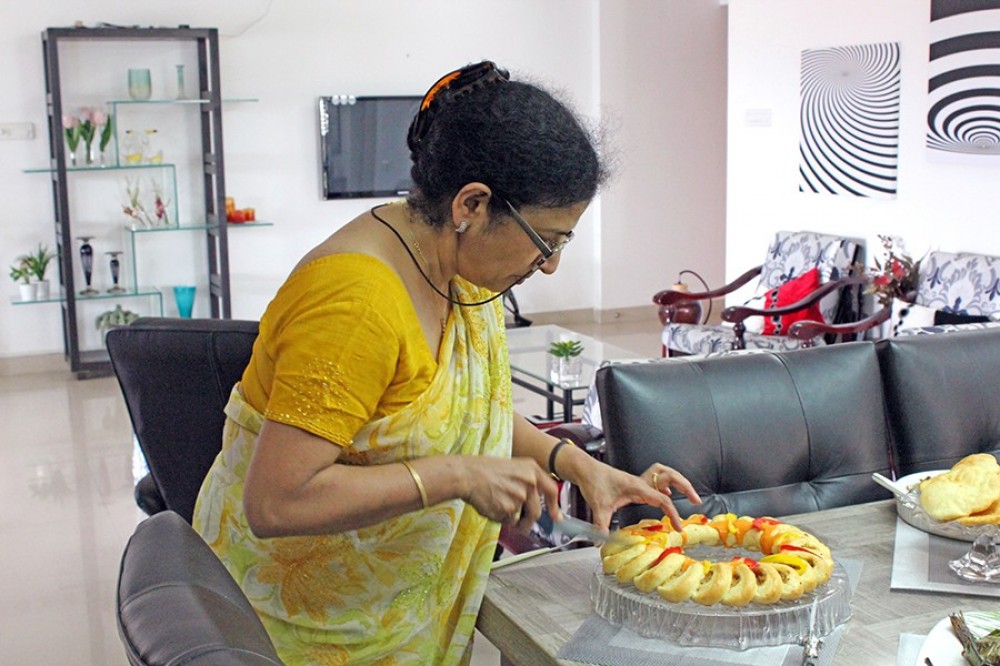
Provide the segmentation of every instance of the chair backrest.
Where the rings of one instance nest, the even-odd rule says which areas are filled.
[[[105,337],[112,365],[121,387],[135,434],[166,507],[190,521],[198,493],[207,472],[221,448],[225,406],[232,388],[240,378],[249,360],[258,329],[257,321],[205,319],[143,318],[128,326],[112,329]]]
[[[615,467],[639,474],[654,462],[661,462],[682,472],[701,494],[704,504],[696,507],[674,493],[680,514],[732,512],[749,515],[786,515],[887,498],[889,494],[871,481],[872,472],[889,473],[889,436],[876,353],[872,343],[862,342],[789,352],[739,354],[647,364],[609,366],[598,371],[597,382],[606,440],[605,460]],[[658,515],[659,510],[632,505],[620,511],[622,525]]]
[[[1000,331],[987,329],[953,332],[941,335],[925,335],[890,338],[880,342],[879,355],[888,403],[897,470],[902,475],[929,470],[949,468],[961,458],[971,454],[988,452],[1000,456],[1000,401],[997,396],[1000,374]]]
[[[963,314],[991,316],[1000,313],[1000,257],[969,253],[951,253],[935,251],[928,254],[921,263],[920,272],[921,277],[916,298],[917,304],[934,309]]]
[[[761,295],[814,268],[819,268],[821,284],[850,275],[854,266],[862,262],[862,243],[856,239],[810,232],[778,231],[769,246],[766,258],[762,266],[756,294]],[[840,323],[843,319],[844,300],[851,298],[849,292],[858,290],[847,290],[839,294],[835,293],[819,302],[825,322]]]
[[[134,666],[161,666],[183,664],[194,666],[280,666],[281,662],[263,625],[240,588],[210,548],[182,517],[171,511],[164,511],[140,523],[126,546],[121,559],[117,593],[117,627],[130,664]]]

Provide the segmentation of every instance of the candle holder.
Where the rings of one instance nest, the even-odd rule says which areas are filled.
[[[92,276],[93,272],[93,249],[89,242],[94,237],[85,237],[81,236],[77,238],[82,242],[79,250],[81,261],[81,265],[86,285],[86,288],[80,291],[80,295],[87,296],[93,296],[98,294],[99,292],[91,287]]]
[[[118,256],[123,253],[120,251],[109,251],[104,254],[111,256],[109,263],[113,286],[107,290],[110,293],[118,294],[119,293],[126,293],[125,289],[119,286],[120,266],[120,262]]]

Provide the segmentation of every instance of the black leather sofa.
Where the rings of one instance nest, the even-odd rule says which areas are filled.
[[[948,467],[967,454],[983,452],[1000,453],[1000,330],[983,330],[845,344],[790,352],[739,354],[607,367],[599,370],[596,381],[604,426],[604,456],[611,465],[637,473],[658,460],[686,474],[705,502],[697,508],[682,498],[675,499],[681,514],[731,512],[752,515],[784,515],[888,498],[889,494],[870,480],[873,471],[892,476]],[[618,520],[626,525],[657,513],[647,507],[623,507]]]

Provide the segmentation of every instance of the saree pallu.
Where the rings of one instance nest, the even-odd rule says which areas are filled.
[[[470,657],[473,631],[500,529],[461,500],[448,501],[361,529],[320,537],[255,538],[247,525],[242,502],[244,479],[263,416],[244,400],[237,385],[227,406],[223,446],[204,483],[194,512],[194,525],[228,568],[260,616],[283,660],[289,664],[462,664]],[[509,369],[501,304],[497,301],[483,307],[454,307],[438,353],[438,368],[427,390],[408,407],[364,425],[340,456],[337,464],[374,465],[433,455],[483,455],[510,458],[513,416]],[[452,292],[465,302],[482,298],[484,292],[456,278]]]

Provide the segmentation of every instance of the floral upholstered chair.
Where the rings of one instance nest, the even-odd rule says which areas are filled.
[[[928,334],[1000,327],[1000,257],[971,253],[953,253],[934,251],[927,254],[920,263],[919,280],[911,302],[897,298],[885,303],[885,307],[869,317],[854,324],[841,327],[815,326],[807,321],[795,326],[796,330],[804,328],[810,333],[828,333],[848,330],[858,333],[889,321],[884,330],[886,337]]]
[[[765,261],[722,288],[701,293],[666,290],[656,294],[652,300],[660,306],[660,318],[664,326],[662,336],[664,355],[702,355],[733,349],[761,349],[784,351],[822,344],[833,340],[820,335],[791,337],[788,329],[795,321],[804,320],[841,323],[857,320],[860,309],[860,292],[864,277],[853,275],[853,270],[861,259],[863,244],[855,239],[809,232],[780,231],[776,233],[768,248]],[[678,315],[690,302],[720,298],[750,283],[754,278],[758,278],[754,297],[744,305],[727,308],[722,314],[723,324],[717,326],[687,322]],[[761,325],[755,328],[750,322],[756,322]]]

